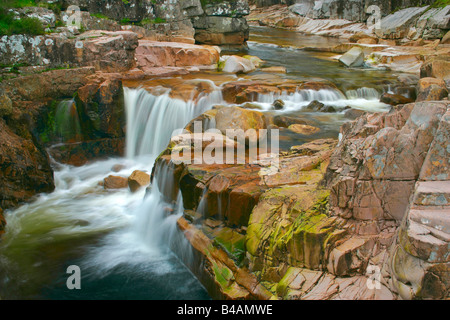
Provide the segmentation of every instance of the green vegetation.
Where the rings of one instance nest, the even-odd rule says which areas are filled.
[[[20,8],[32,6],[37,6],[36,1],[32,0],[2,0],[2,2],[0,5],[0,7],[5,8]]]
[[[130,24],[130,19],[129,18],[125,18],[121,20],[120,23],[121,25],[125,25]]]
[[[166,20],[158,17],[154,19],[149,19],[147,18],[140,21],[140,22],[136,24],[142,26],[157,24],[162,23],[166,23]]]
[[[436,0],[431,6],[431,7],[436,8],[443,8],[449,5],[450,5],[450,0]]]
[[[27,0],[5,0],[0,5],[0,35],[24,34],[37,35],[43,35],[45,32],[41,22],[36,18],[26,18],[16,19],[13,13],[9,12],[8,9],[13,8],[19,8],[36,5],[35,1]]]
[[[90,15],[93,17],[100,19],[109,19],[108,17],[100,13],[91,13]]]
[[[42,35],[45,33],[44,28],[41,22],[36,18],[27,18],[15,19],[12,13],[7,12],[5,8],[0,8],[0,35],[24,34],[35,35]]]

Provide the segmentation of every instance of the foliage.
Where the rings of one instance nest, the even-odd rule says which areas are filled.
[[[0,35],[24,34],[35,35],[42,35],[45,33],[44,28],[41,22],[36,18],[29,18],[27,17],[19,19],[15,19],[14,15],[12,13],[8,12],[6,8],[0,7]]]
[[[107,16],[100,13],[91,13],[90,15],[93,17],[100,19],[109,19],[109,17],[107,17]]]
[[[450,0],[436,0],[431,6],[431,7],[436,8],[443,8],[449,5],[450,5]]]

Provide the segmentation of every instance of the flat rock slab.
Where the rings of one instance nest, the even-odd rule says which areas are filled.
[[[206,66],[217,64],[219,60],[219,49],[212,46],[203,46],[184,43],[166,42],[158,42],[146,40],[140,40],[138,48],[136,50],[136,56],[139,68],[163,67],[180,67],[197,66],[201,65]]]

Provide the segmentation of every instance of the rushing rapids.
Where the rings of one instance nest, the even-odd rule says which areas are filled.
[[[112,167],[119,162],[124,167],[114,174],[127,177],[136,169],[151,172],[155,159],[166,147],[173,133],[183,128],[193,119],[217,105],[231,106],[223,99],[221,87],[224,83],[213,84],[213,90],[188,101],[170,97],[170,90],[158,95],[141,88],[124,88],[127,117],[126,144],[126,157],[93,163],[77,168],[55,163],[56,189],[54,193],[41,195],[35,201],[7,213],[8,228],[1,244],[0,265],[3,271],[0,277],[0,296],[4,298],[85,298],[208,299],[207,293],[185,266],[192,264],[192,253],[188,244],[177,228],[176,222],[183,212],[181,194],[175,203],[167,203],[164,193],[173,191],[173,182],[165,172],[165,168],[160,168],[146,196],[145,189],[131,195],[127,189],[108,191],[99,186],[99,182],[112,173]],[[341,90],[305,90],[277,95],[271,94],[259,94],[253,102],[264,112],[286,115],[302,114],[306,117],[312,117],[323,130],[323,135],[336,137],[340,126],[345,121],[339,109],[349,106],[369,111],[385,111],[387,106],[379,102],[380,92],[375,88],[348,89],[344,95]],[[293,58],[297,53],[292,50],[252,43],[249,51],[257,52],[271,64],[283,64],[277,57],[273,62],[270,58],[284,54],[286,67],[293,69],[293,78],[299,71],[299,67]],[[68,291],[65,286],[66,270],[69,265],[79,265],[82,271],[82,293]],[[74,113],[72,101],[61,103],[62,127],[70,125],[75,133],[79,134],[78,119],[68,120],[67,115]],[[336,107],[338,112],[326,115],[305,110],[306,106],[314,100]],[[271,105],[276,98],[285,101],[284,110],[274,111]],[[319,64],[318,73],[328,66],[330,62],[308,57]],[[126,285],[121,284],[127,279]]]

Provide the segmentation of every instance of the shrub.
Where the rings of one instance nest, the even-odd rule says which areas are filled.
[[[8,12],[6,8],[0,8],[0,35],[24,34],[35,35],[43,35],[45,32],[44,28],[41,22],[36,18],[27,18],[15,19],[12,13]]]

